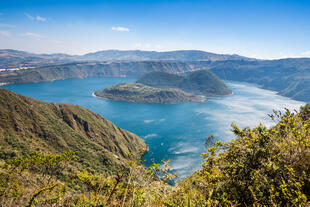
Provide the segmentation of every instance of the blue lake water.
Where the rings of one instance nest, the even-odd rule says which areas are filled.
[[[160,163],[162,159],[171,159],[171,166],[182,178],[190,174],[195,170],[199,169],[203,160],[199,155],[205,151],[204,143],[206,138],[212,134],[218,139],[227,141],[233,138],[230,128],[232,121],[241,127],[253,127],[260,123],[270,126],[274,124],[267,115],[274,109],[279,110],[286,108],[293,109],[298,109],[304,103],[292,100],[288,98],[277,95],[275,92],[262,89],[250,84],[235,82],[226,82],[229,88],[233,90],[234,94],[226,97],[209,98],[207,102],[203,103],[156,104],[139,104],[115,101],[109,101],[91,96],[93,92],[111,85],[123,82],[132,82],[136,79],[124,78],[88,78],[84,79],[71,79],[40,83],[8,85],[3,87],[11,90],[17,93],[48,102],[55,102],[75,104],[80,105],[102,115],[113,122],[117,125],[138,135],[144,139],[151,149],[144,157],[147,164],[153,157],[156,163]]]

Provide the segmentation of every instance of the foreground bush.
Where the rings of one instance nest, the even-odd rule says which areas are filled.
[[[0,206],[116,206],[201,206],[310,206],[310,105],[303,106],[300,112],[291,113],[288,109],[283,115],[280,111],[270,116],[277,124],[269,129],[262,125],[252,128],[239,129],[236,125],[232,125],[232,129],[236,137],[233,141],[226,143],[218,141],[214,142],[214,138],[207,139],[207,144],[211,145],[206,153],[201,154],[205,159],[201,169],[175,186],[166,184],[177,176],[170,173],[169,162],[164,162],[162,170],[159,164],[154,164],[148,168],[134,162],[128,163],[128,171],[118,172],[113,175],[107,174],[94,174],[82,169],[78,172],[72,170],[69,163],[76,162],[74,153],[66,152],[61,155],[49,155],[34,153],[24,157],[8,160],[0,160]]]
[[[232,125],[233,131],[237,138],[229,143],[223,143],[219,141],[215,142],[213,147],[209,147],[208,152],[202,155],[206,160],[200,171],[183,183],[184,188],[185,183],[198,190],[207,202],[212,206],[218,205],[223,206],[308,206],[310,197],[310,135],[309,104],[301,109],[301,113],[294,114],[288,110],[283,114],[280,112],[270,115],[272,119],[279,122],[273,127],[269,129],[262,125],[252,129],[239,129],[236,125]]]

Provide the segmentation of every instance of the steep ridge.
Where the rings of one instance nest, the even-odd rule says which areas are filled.
[[[101,116],[79,106],[75,105],[52,103],[46,103],[22,96],[5,89],[0,89],[0,146],[1,158],[4,159],[35,151],[56,154],[68,150],[75,152],[80,166],[91,171],[110,171],[127,168],[129,160],[139,160],[147,149],[147,147],[143,140],[137,136],[116,126],[112,123]]]
[[[3,83],[9,84],[14,83],[28,83],[49,81],[72,78],[100,77],[138,77],[145,73],[153,71],[163,71],[171,73],[183,73],[192,70],[191,65],[181,62],[166,62],[146,61],[141,62],[111,62],[89,63],[72,63],[49,66],[46,66],[32,69],[13,71],[15,72],[0,72],[0,84]]]
[[[310,101],[310,58],[303,58],[297,59],[289,59],[266,61],[253,62],[250,64],[227,63],[211,67],[211,71],[224,80],[229,80],[247,82],[256,84],[263,88],[276,91],[281,95],[292,98],[298,100],[308,102]]]

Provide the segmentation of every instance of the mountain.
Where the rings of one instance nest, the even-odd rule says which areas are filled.
[[[183,91],[178,89],[164,88],[155,88],[139,83],[123,83],[117,85],[111,86],[102,90],[95,92],[95,96],[111,100],[115,100],[131,102],[138,103],[167,103],[188,102],[192,101],[195,102],[202,102],[206,100],[201,97],[196,96],[192,94],[186,93]]]
[[[237,55],[218,54],[197,50],[182,50],[174,51],[160,52],[152,51],[130,50],[103,50],[105,51],[100,51],[83,55],[81,58],[85,60],[106,61],[118,61],[122,60],[133,61],[158,60],[162,60],[185,61],[208,61],[229,60],[250,60],[250,58],[245,57]]]
[[[65,54],[38,54],[30,53],[22,51],[7,49],[3,50],[0,50],[0,69],[7,69],[23,67],[35,67],[45,65],[49,65],[59,63],[57,64],[62,63],[72,61],[70,62],[74,61],[74,56],[72,56]]]
[[[174,74],[171,74],[163,72],[154,72],[148,73],[144,75],[137,80],[137,83],[141,83],[149,86],[161,88],[177,88],[196,95],[213,96],[217,96],[228,95],[232,93],[227,87],[218,77],[208,70],[201,70],[193,72],[186,76],[182,76]]]
[[[272,90],[278,92],[278,94],[298,100],[308,102],[310,101],[310,58],[301,58],[299,59],[295,58],[293,59],[288,59],[265,61],[254,61],[250,63],[246,62],[241,63],[237,61],[238,62],[234,62],[229,61],[220,63],[209,68],[209,69],[223,80],[229,80],[253,83],[265,89]]]
[[[263,88],[273,90],[284,96],[297,100],[310,102],[310,58],[292,58],[276,60],[261,60],[245,58],[233,55],[221,55],[199,51],[191,50],[164,52],[134,51],[124,51],[110,50],[87,54],[83,56],[72,56],[64,54],[35,54],[14,50],[0,50],[0,85],[5,84],[49,81],[70,78],[101,77],[139,77],[146,73],[154,71],[159,71],[178,74],[192,72],[198,70],[210,70],[222,79],[229,80],[247,82],[256,84]],[[104,63],[100,60],[108,60]]]
[[[163,165],[154,163],[149,167],[143,167],[140,163],[124,158],[127,154],[118,153],[117,146],[124,140],[133,153],[137,153],[137,148],[143,145],[134,142],[134,135],[127,136],[127,132],[116,127],[99,116],[87,110],[77,106],[45,103],[21,96],[0,88],[0,206],[14,207],[19,206],[147,206],[297,206],[310,206],[310,147],[309,143],[310,131],[310,104],[303,106],[300,111],[291,112],[287,109],[284,113],[274,112],[270,117],[275,121],[276,125],[267,127],[261,124],[254,128],[247,128],[241,129],[232,123],[232,128],[235,138],[228,142],[216,141],[213,136],[206,139],[207,152],[200,155],[205,159],[200,168],[190,176],[173,186],[167,184],[177,176],[171,172],[169,161],[164,161]],[[106,173],[101,167],[108,159],[112,162],[125,160],[129,169]],[[60,153],[63,145],[67,145],[66,149],[76,150],[77,160],[68,153]],[[105,148],[115,159],[101,155]],[[106,135],[109,139],[102,138],[103,142],[97,137]],[[41,152],[28,154],[30,150]],[[73,166],[80,167],[77,172]],[[92,170],[95,165],[99,170]],[[88,139],[87,132],[92,134]],[[116,136],[115,131],[121,132]],[[73,119],[69,118],[72,112]],[[184,159],[184,164],[189,161]]]
[[[42,102],[20,95],[14,93],[8,90],[0,88],[0,159],[7,159],[32,152],[40,152],[58,154],[68,150],[75,152],[78,159],[78,168],[88,169],[93,172],[108,171],[127,168],[129,160],[139,160],[144,153],[148,148],[142,139],[131,133],[114,125],[114,124],[103,117],[79,106],[75,105]]]
[[[166,72],[156,71],[155,71],[153,72],[147,73],[143,75],[135,82],[140,83],[141,83],[149,86],[161,88],[178,88],[181,83],[184,79],[186,77],[179,75]]]
[[[0,86],[2,82],[3,83],[11,84],[14,83],[27,83],[36,82],[49,81],[72,78],[101,77],[138,77],[146,73],[153,71],[163,71],[171,73],[183,73],[192,70],[191,65],[181,62],[142,61],[140,62],[134,61],[136,62],[103,62],[81,63],[69,63],[56,65],[46,66],[39,67],[25,70],[19,70],[11,72],[0,72]]]
[[[163,60],[168,61],[207,61],[230,60],[254,60],[249,58],[237,55],[230,55],[210,53],[208,52],[196,50],[184,50],[164,52],[149,51],[133,50],[108,50],[100,51],[92,53],[88,53],[84,55],[71,55],[59,53],[57,54],[37,54],[21,51],[9,49],[0,50],[0,69],[10,68],[29,67],[48,65],[55,64],[74,62],[113,61],[149,61],[147,60],[159,61]]]

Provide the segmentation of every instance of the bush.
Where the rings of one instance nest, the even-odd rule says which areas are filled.
[[[305,118],[305,109],[302,107],[302,113],[294,114],[288,110],[283,114],[276,112],[271,117],[275,120],[280,120],[277,125],[269,129],[262,125],[260,125],[253,129],[239,129],[236,125],[232,124],[232,129],[237,138],[229,143],[215,142],[214,146],[209,148],[207,153],[202,155],[206,160],[198,174],[200,178],[204,195],[209,195],[205,199],[211,199],[217,201],[222,205],[229,205],[238,204],[244,206],[302,206],[309,205],[310,194],[309,182],[310,184],[310,120]]]

